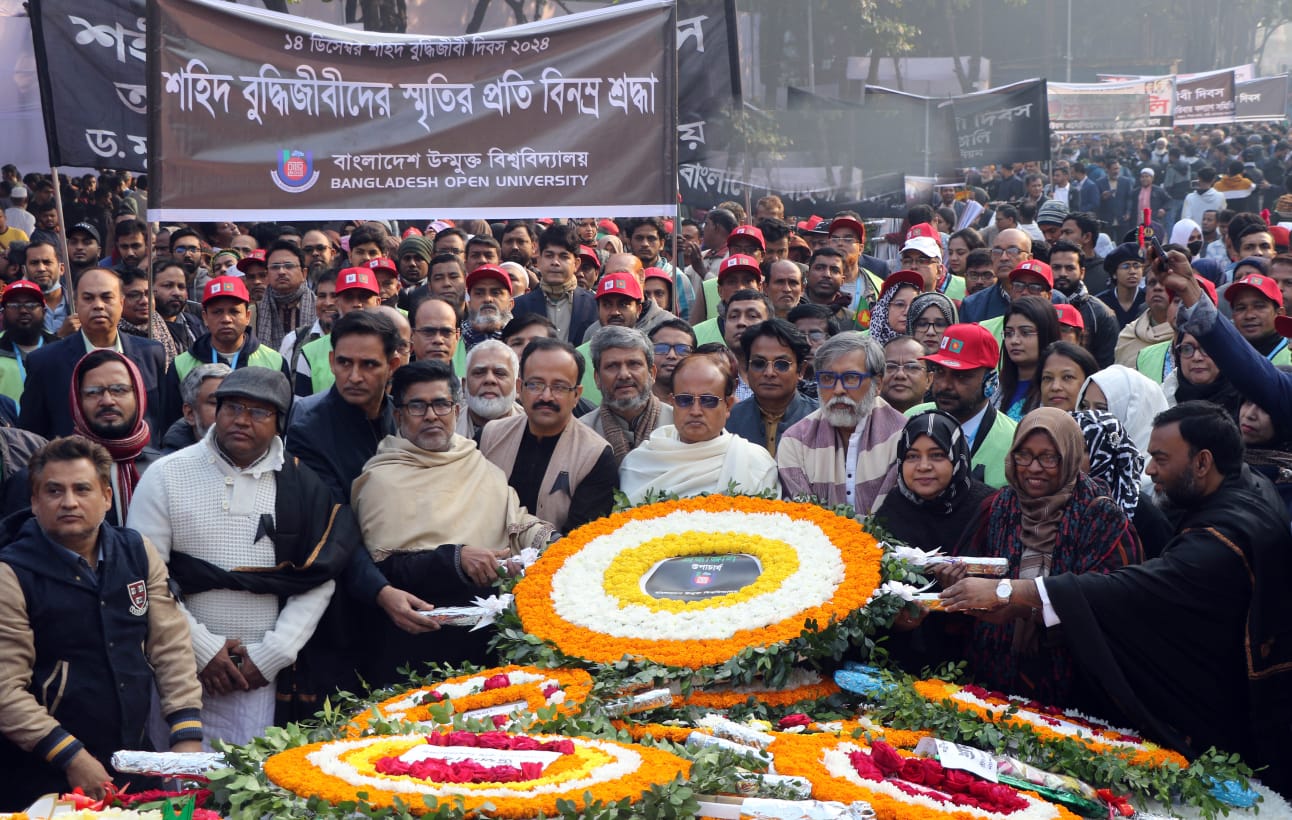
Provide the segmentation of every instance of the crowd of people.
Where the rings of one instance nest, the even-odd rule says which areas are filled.
[[[935,566],[940,598],[908,607],[884,643],[892,659],[912,672],[960,660],[982,685],[1111,718],[1191,757],[1215,745],[1262,766],[1265,782],[1287,790],[1292,729],[1292,604],[1281,591],[1292,557],[1292,374],[1284,300],[1291,299],[1289,143],[1274,130],[1215,130],[1064,143],[1047,183],[1029,162],[986,167],[909,212],[900,235],[871,239],[858,213],[797,219],[776,196],[716,204],[695,219],[615,218],[490,222],[148,225],[146,179],[111,173],[63,181],[63,227],[50,179],[2,169],[0,415],[0,760],[14,785],[0,799],[20,809],[32,795],[76,787],[102,794],[117,748],[202,749],[216,739],[245,744],[271,725],[312,716],[331,692],[396,683],[408,665],[489,661],[488,632],[441,624],[436,608],[470,603],[528,554],[611,512],[618,491],[635,504],[668,494],[765,493],[852,508],[898,542],[947,556],[1006,558],[1004,578],[970,577],[954,559]],[[987,206],[971,226],[958,225],[967,200]]]

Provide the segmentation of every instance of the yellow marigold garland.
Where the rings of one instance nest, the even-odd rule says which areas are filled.
[[[533,793],[525,790],[549,783],[553,779],[546,777],[531,781],[498,785],[515,789],[517,797],[481,796],[468,795],[461,798],[468,813],[475,817],[486,804],[493,805],[487,816],[515,820],[536,817],[540,812],[549,816],[558,814],[557,801],[573,801],[582,807],[588,804],[587,797],[593,802],[614,802],[627,798],[635,800],[652,788],[689,775],[690,762],[658,748],[624,744],[600,739],[597,742],[631,749],[641,759],[637,770],[620,778],[567,791]],[[404,794],[363,786],[356,787],[319,769],[308,759],[309,755],[324,748],[329,743],[316,743],[290,749],[272,756],[264,762],[264,772],[273,783],[302,797],[317,797],[329,803],[358,802],[379,808],[393,808],[397,797],[409,806],[409,812],[420,816],[430,810],[413,794]],[[371,738],[371,742],[382,744],[382,751],[388,753],[394,749],[389,739]],[[401,752],[418,745],[418,740],[409,740]],[[557,775],[562,780],[570,779],[568,770]],[[365,800],[358,797],[360,791],[366,795]],[[578,747],[581,738],[572,738]]]
[[[1129,754],[1132,763],[1143,766],[1158,767],[1171,762],[1183,769],[1189,766],[1188,760],[1181,754],[1145,741],[1142,746],[1130,746],[1061,733],[1039,721],[1029,720],[1016,714],[1003,714],[1006,708],[1019,705],[1001,701],[997,711],[953,697],[962,688],[956,684],[936,679],[915,681],[913,685],[917,693],[932,702],[946,702],[963,712],[975,715],[989,722],[999,722],[1029,729],[1042,739],[1049,741],[1071,740],[1098,752],[1120,755]],[[1116,735],[1112,730],[1102,730],[1094,726],[1089,726],[1090,731],[1107,736]]]
[[[818,682],[780,690],[769,690],[752,692],[739,689],[726,689],[694,690],[687,696],[674,696],[674,707],[689,706],[712,709],[728,709],[745,703],[752,698],[765,705],[775,707],[791,706],[798,703],[826,698],[838,693],[840,689],[832,680],[824,679]]]
[[[809,619],[823,627],[864,606],[879,585],[881,550],[873,537],[863,531],[859,523],[814,505],[749,497],[716,495],[658,503],[628,510],[589,523],[552,545],[538,562],[531,566],[513,591],[518,612],[526,631],[556,645],[564,654],[601,663],[613,663],[627,656],[679,667],[695,668],[723,663],[751,646],[770,646],[798,638]],[[655,519],[677,512],[730,512],[782,514],[814,524],[827,536],[842,557],[846,575],[830,602],[807,609],[790,618],[768,626],[738,631],[728,639],[693,641],[635,639],[610,636],[567,621],[556,614],[552,601],[552,579],[569,558],[595,539],[613,532],[630,521]]]

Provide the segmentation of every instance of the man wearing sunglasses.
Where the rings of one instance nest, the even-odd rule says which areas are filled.
[[[745,330],[739,339],[753,396],[735,404],[726,425],[727,430],[767,449],[772,456],[776,456],[778,441],[787,429],[818,408],[817,400],[804,395],[797,389],[811,351],[810,344],[802,331],[784,319],[770,319]]]
[[[877,342],[855,331],[846,331],[826,340],[816,352],[814,366],[821,407],[788,429],[783,436],[776,455],[785,497],[814,496],[833,505],[849,504],[861,516],[876,510],[896,483],[896,449],[906,419],[879,396],[880,380],[885,368],[884,352]]]

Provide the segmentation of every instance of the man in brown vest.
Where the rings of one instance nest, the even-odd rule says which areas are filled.
[[[610,513],[618,483],[618,471],[610,445],[589,426],[576,422],[572,413],[580,397],[585,364],[581,355],[566,341],[555,339],[534,339],[526,348],[520,360],[519,396],[526,414],[495,420],[486,427],[479,447],[486,458],[508,475],[522,506],[539,518],[554,525],[560,532],[568,532],[590,521]]]

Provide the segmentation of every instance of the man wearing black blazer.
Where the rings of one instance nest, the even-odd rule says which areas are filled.
[[[146,416],[154,441],[159,442],[170,424],[179,417],[181,408],[179,397],[165,379],[166,365],[164,350],[158,342],[118,332],[123,306],[121,279],[118,274],[106,268],[94,267],[83,273],[77,287],[74,306],[82,330],[56,343],[46,345],[28,355],[26,366],[27,374],[20,407],[19,426],[47,438],[71,434],[73,430],[69,393],[73,368],[84,355],[97,348],[116,348],[140,369],[147,398]]]
[[[539,239],[539,258],[537,263],[540,277],[540,287],[517,298],[514,303],[513,316],[518,317],[530,314],[540,314],[551,320],[558,330],[558,337],[575,345],[581,344],[586,329],[599,320],[596,301],[591,292],[578,287],[577,273],[580,245],[575,228],[567,225],[553,225],[544,230]]]

